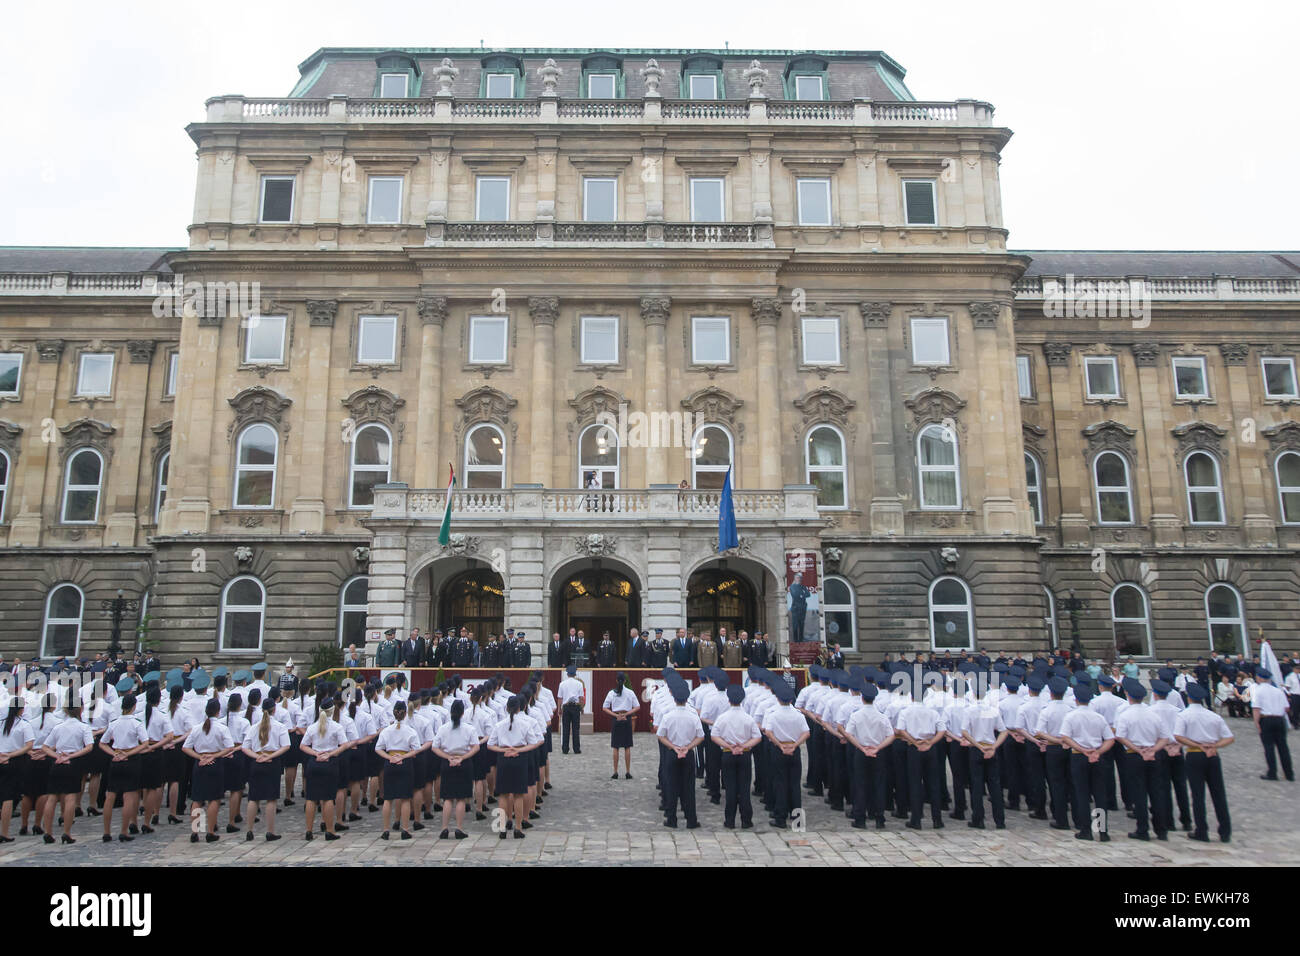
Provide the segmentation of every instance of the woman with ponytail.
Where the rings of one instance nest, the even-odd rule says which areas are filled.
[[[339,758],[348,745],[342,726],[331,719],[334,708],[333,699],[323,692],[316,695],[315,719],[306,729],[301,744],[301,751],[306,760],[305,769],[306,825],[305,840],[312,840],[317,808],[322,812],[326,841],[339,839],[335,822],[335,803],[339,787]]]
[[[540,814],[536,809],[541,803],[539,796],[540,766],[544,756],[545,738],[542,723],[536,703],[537,685],[529,681],[520,692],[520,718],[531,721],[535,726],[541,745],[530,753],[529,772],[529,785],[526,797],[526,820],[523,825],[523,829],[529,829],[532,825],[529,821],[539,818]]]
[[[288,732],[283,723],[275,718],[276,701],[269,697],[261,706],[261,716],[256,724],[250,724],[242,741],[242,752],[248,762],[248,824],[246,841],[253,841],[259,805],[264,806],[266,811],[266,841],[271,842],[281,839],[275,832],[275,820],[281,785],[281,758],[290,748]],[[254,689],[249,696],[259,695],[259,691]]]
[[[135,828],[141,787],[141,756],[149,744],[144,724],[134,715],[138,700],[130,689],[135,683],[124,676],[121,681],[121,715],[112,721],[100,739],[99,748],[111,757],[107,777],[103,819],[103,842],[112,843],[112,818],[117,796],[123,797],[123,809],[120,824],[119,842],[129,842],[134,838],[129,832],[129,828]]]
[[[450,720],[439,728],[431,745],[432,752],[444,762],[440,783],[443,809],[441,839],[449,838],[448,820],[454,810],[456,819],[456,839],[465,839],[467,835],[463,829],[466,800],[473,796],[474,784],[474,772],[473,759],[479,748],[478,730],[465,716],[465,702],[457,698],[450,704]]]
[[[50,798],[46,800],[44,822],[46,843],[54,843],[53,830],[55,805],[61,803],[63,833],[61,839],[62,844],[75,843],[71,830],[76,813],[76,806],[80,798],[84,765],[96,746],[92,728],[81,720],[82,711],[80,695],[69,693],[63,712],[63,718],[54,726],[45,740],[43,748],[47,760],[51,762],[47,783]]]
[[[636,695],[627,685],[627,675],[623,672],[619,672],[616,677],[616,687],[608,693],[602,706],[603,712],[610,717],[613,722],[611,733],[611,745],[613,753],[613,773],[610,779],[618,779],[619,751],[623,750],[625,770],[625,779],[631,779],[630,765],[635,718],[639,712],[640,702]]]
[[[520,715],[521,698],[511,697],[506,703],[507,717],[496,724],[489,739],[488,747],[499,755],[495,793],[501,798],[502,807],[513,821],[507,828],[513,828],[515,839],[523,839],[528,788],[530,752],[542,744],[541,735],[534,722]],[[503,829],[499,835],[499,839],[507,839]]]
[[[206,842],[211,843],[219,839],[216,829],[219,809],[224,790],[224,769],[223,760],[236,746],[224,721],[220,720],[221,706],[219,699],[213,698],[207,701],[203,722],[193,728],[184,743],[184,753],[196,762],[191,783],[191,796],[195,809],[206,804]],[[191,843],[199,842],[198,833],[191,832]]]
[[[294,805],[294,794],[299,768],[305,761],[300,749],[301,741],[309,722],[307,715],[309,711],[305,688],[301,695],[298,689],[302,685],[295,680],[284,692],[286,702],[285,706],[290,718],[287,728],[290,735],[290,750],[285,759],[285,782],[284,803],[286,807]]]
[[[182,682],[171,683],[168,694],[169,699],[165,711],[173,733],[162,747],[162,778],[167,794],[167,802],[169,809],[167,820],[170,825],[183,822],[178,813],[186,794],[181,791],[187,774],[187,759],[182,746],[193,727],[190,709],[184,705],[185,690]]]
[[[540,761],[539,804],[542,790],[551,790],[552,786],[549,779],[549,761],[553,748],[553,731],[557,724],[558,707],[554,693],[545,686],[543,672],[535,669],[532,673],[532,681],[536,687],[535,705],[539,712],[538,716],[544,733],[544,744],[540,752]]]
[[[378,728],[373,718],[362,706],[364,695],[362,689],[358,687],[350,691],[352,699],[346,708],[348,717],[353,726],[356,736],[348,752],[348,775],[350,810],[347,819],[352,822],[361,821],[360,807],[363,802],[363,789],[368,779],[368,770],[371,749],[378,733]]]
[[[383,762],[376,752],[378,735],[392,720],[392,714],[378,701],[378,687],[374,682],[366,683],[364,691],[364,701],[358,708],[358,712],[364,711],[366,716],[365,723],[373,727],[374,737],[365,749],[365,765],[366,777],[363,783],[362,804],[368,806],[368,812],[378,812],[380,808],[380,782],[383,771]]]
[[[234,747],[223,761],[223,789],[229,796],[228,821],[225,832],[232,834],[239,832],[238,824],[243,822],[241,811],[244,791],[247,785],[247,762],[241,746],[251,723],[244,715],[243,696],[239,691],[233,691],[227,696],[224,720]]]
[[[405,701],[407,708],[407,721],[418,737],[419,745],[412,761],[413,790],[411,804],[412,828],[423,831],[424,825],[420,820],[422,814],[432,820],[430,809],[433,797],[433,784],[432,767],[434,759],[430,751],[430,746],[437,727],[438,713],[430,704],[431,695],[428,688],[413,694]]]
[[[164,749],[174,738],[174,728],[166,710],[161,707],[161,691],[156,683],[149,683],[146,691],[145,724],[147,747],[141,759],[141,787],[143,794],[144,821],[140,831],[147,834],[153,833],[162,802]]]
[[[50,764],[43,751],[43,745],[47,736],[60,719],[56,702],[58,698],[48,692],[38,702],[29,702],[23,714],[23,719],[32,733],[33,745],[29,755],[18,760],[14,770],[20,774],[21,786],[20,835],[26,835],[29,815],[34,813],[33,830],[38,836],[44,832],[41,827],[48,793],[47,780]]]
[[[488,683],[473,688],[470,693],[470,707],[466,719],[475,729],[479,746],[474,755],[473,766],[475,819],[479,821],[486,820],[487,779],[496,754],[487,747],[487,743],[497,719],[495,712],[484,701],[486,691],[492,686]]]
[[[34,736],[28,723],[22,719],[25,700],[18,695],[10,699],[6,714],[0,726],[0,843],[14,842],[9,832],[15,802],[20,798],[25,759],[34,747]]]
[[[397,699],[392,710],[393,722],[380,732],[376,741],[376,755],[384,762],[383,785],[385,798],[383,806],[381,839],[388,840],[395,805],[402,840],[411,839],[412,801],[415,790],[415,767],[419,755],[427,746],[420,740],[420,734],[409,718],[407,703]]]

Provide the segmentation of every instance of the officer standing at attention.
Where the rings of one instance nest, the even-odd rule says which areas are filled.
[[[1046,745],[1045,768],[1052,814],[1051,828],[1061,830],[1069,829],[1068,816],[1069,798],[1068,756],[1060,739],[1060,728],[1071,707],[1063,699],[1068,686],[1067,678],[1054,675],[1047,684],[1052,698],[1040,713],[1034,731],[1035,738]]]
[[[984,829],[984,791],[987,784],[994,824],[997,829],[1005,829],[1005,809],[997,753],[1009,735],[997,700],[998,690],[989,688],[979,702],[965,709],[962,718],[961,737],[968,743],[971,820],[966,824],[972,829]]]
[[[531,668],[531,650],[525,639],[525,633],[519,630],[515,635],[516,642],[511,652],[511,658],[512,666],[516,668]]]
[[[720,768],[721,784],[726,796],[724,808],[724,828],[734,829],[737,810],[739,808],[742,829],[751,829],[753,825],[753,810],[750,792],[752,773],[750,751],[761,742],[761,731],[757,722],[740,707],[746,696],[744,688],[737,684],[726,687],[726,707],[714,720],[711,730],[711,739],[720,751]]]
[[[396,628],[389,628],[384,631],[384,638],[380,643],[376,656],[376,665],[380,668],[392,668],[397,666],[399,662],[400,647],[395,639]]]
[[[601,640],[596,649],[597,668],[614,668],[617,664],[617,649],[612,640],[609,631],[604,631]]]
[[[639,712],[640,704],[636,694],[627,685],[627,675],[621,672],[617,675],[614,689],[608,692],[602,706],[602,711],[612,719],[611,744],[613,756],[613,773],[610,779],[617,779],[619,751],[624,751],[625,779],[631,779],[630,764],[635,718]]]
[[[711,636],[710,632],[706,630],[701,633],[696,649],[696,658],[701,669],[718,666],[720,658],[718,646]]]
[[[1150,839],[1149,830],[1153,825],[1158,839],[1167,840],[1167,819],[1162,795],[1168,790],[1167,782],[1161,780],[1155,754],[1169,741],[1160,737],[1160,720],[1148,707],[1140,706],[1146,695],[1146,688],[1135,678],[1124,678],[1123,687],[1130,705],[1118,715],[1115,736],[1124,747],[1123,769],[1127,777],[1129,797],[1132,801],[1137,829],[1128,835],[1130,839],[1146,841]],[[1154,820],[1148,816],[1148,801],[1154,811]]]
[[[677,829],[677,808],[679,803],[689,829],[699,828],[695,802],[695,750],[704,737],[703,728],[697,714],[686,706],[690,691],[684,680],[673,671],[668,678],[675,706],[662,716],[658,729],[658,741],[671,752],[665,779],[665,827]]]
[[[884,759],[880,753],[894,741],[895,735],[889,720],[873,703],[880,692],[875,684],[855,677],[851,688],[861,694],[863,705],[853,711],[844,727],[845,736],[854,749],[850,753],[850,791],[852,828],[865,829],[868,815],[874,820],[876,829],[885,829],[886,781]]]
[[[1107,767],[1102,760],[1102,755],[1114,746],[1114,734],[1106,718],[1089,706],[1092,696],[1091,685],[1081,681],[1074,689],[1075,706],[1066,716],[1061,726],[1059,736],[1069,753],[1069,765],[1074,811],[1074,822],[1077,840],[1092,840],[1091,823],[1091,807],[1104,810],[1107,798],[1104,775]],[[1103,827],[1098,835],[1101,842],[1108,842],[1110,838],[1107,829]]]
[[[1295,779],[1290,753],[1286,738],[1287,730],[1286,715],[1291,707],[1286,693],[1271,682],[1272,674],[1265,667],[1256,670],[1252,699],[1252,710],[1256,727],[1263,745],[1267,767],[1267,771],[1260,779],[1276,781],[1279,757],[1286,780],[1291,781]]]
[[[1153,701],[1149,708],[1160,717],[1161,735],[1169,741],[1162,752],[1157,754],[1157,762],[1164,765],[1161,772],[1171,789],[1179,810],[1179,821],[1184,831],[1192,830],[1185,769],[1185,761],[1182,748],[1174,739],[1174,731],[1177,717],[1185,707],[1179,694],[1173,689],[1172,685],[1161,678],[1150,682]],[[1161,797],[1169,809],[1169,826],[1173,827],[1173,803],[1167,790]],[[1178,707],[1171,702],[1175,699],[1184,706]]]
[[[663,628],[655,628],[655,637],[650,644],[648,664],[650,668],[661,669],[668,665],[669,647],[669,642],[663,638]]]
[[[580,725],[584,709],[586,688],[584,683],[576,677],[577,665],[569,664],[566,669],[566,677],[558,687],[558,699],[561,706],[562,726],[562,753],[569,754],[571,740],[574,754],[581,754],[580,735]]]
[[[1188,838],[1201,842],[1209,842],[1204,790],[1208,785],[1215,812],[1220,837],[1223,843],[1230,842],[1231,826],[1219,751],[1233,742],[1234,736],[1222,717],[1205,706],[1211,693],[1204,684],[1188,684],[1188,706],[1176,719],[1174,733],[1176,740],[1186,748],[1186,769],[1190,787],[1194,828]]]
[[[898,714],[895,726],[897,736],[907,743],[906,760],[907,783],[910,800],[910,818],[906,826],[911,829],[921,829],[923,797],[928,795],[933,829],[943,829],[941,767],[938,760],[939,751],[934,746],[946,733],[941,713],[923,701],[914,700]]]
[[[764,735],[773,747],[769,779],[765,784],[765,793],[770,785],[772,804],[772,827],[785,830],[792,813],[801,808],[801,761],[799,748],[809,737],[809,726],[806,718],[792,707],[795,695],[782,680],[764,671],[778,706],[767,711],[762,724]]]

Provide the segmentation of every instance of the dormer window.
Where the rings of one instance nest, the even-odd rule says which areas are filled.
[[[617,87],[617,75],[612,73],[595,73],[587,76],[588,90],[587,94],[589,98],[616,99]]]
[[[406,98],[419,95],[420,73],[418,62],[407,54],[393,51],[380,55],[376,60],[377,73],[373,95],[378,98],[391,99]]]
[[[506,98],[513,98],[514,94],[515,75],[507,73],[493,73],[486,76],[486,96],[493,99]]]
[[[784,77],[786,98],[791,100],[810,101],[821,101],[829,98],[827,61],[819,57],[798,57],[788,64]]]
[[[380,79],[380,97],[387,99],[409,97],[409,76],[405,73],[382,73]]]
[[[592,99],[616,99],[624,95],[622,62],[616,57],[608,55],[594,55],[586,58],[583,62],[580,96]]]
[[[480,61],[481,73],[480,96],[490,99],[510,99],[524,96],[524,73],[521,59],[509,54],[491,54]]]
[[[687,57],[682,64],[682,95],[693,100],[717,100],[725,97],[722,59],[706,55]]]

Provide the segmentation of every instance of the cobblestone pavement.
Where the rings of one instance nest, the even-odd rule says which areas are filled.
[[[500,840],[486,822],[468,824],[469,840],[438,840],[434,822],[410,841],[380,841],[379,814],[368,814],[338,841],[302,840],[303,804],[280,810],[276,826],[285,839],[269,844],[261,838],[245,843],[243,834],[225,835],[215,844],[190,844],[186,826],[166,826],[129,844],[102,844],[99,818],[77,818],[74,846],[48,845],[32,835],[0,847],[0,865],[155,866],[186,865],[298,865],[324,861],[371,866],[437,864],[499,865],[523,862],[583,865],[918,865],[1092,865],[1215,866],[1300,864],[1300,851],[1293,838],[1300,784],[1259,780],[1265,766],[1260,742],[1249,720],[1231,720],[1238,741],[1223,753],[1233,828],[1233,843],[1195,843],[1174,832],[1168,842],[1141,843],[1123,838],[1129,823],[1112,824],[1115,839],[1109,844],[1081,842],[1019,812],[1009,812],[1007,830],[974,831],[952,821],[942,832],[908,830],[891,817],[886,831],[856,831],[819,798],[805,797],[807,832],[773,831],[760,821],[754,831],[724,830],[720,808],[699,797],[700,830],[666,830],[656,806],[654,740],[638,733],[633,753],[633,780],[611,780],[609,737],[587,735],[582,755],[562,755],[557,747],[552,760],[555,787],[545,801],[542,817],[524,840]]]

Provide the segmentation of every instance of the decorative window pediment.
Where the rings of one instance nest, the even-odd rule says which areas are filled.
[[[1287,451],[1300,452],[1300,423],[1292,421],[1287,421],[1278,425],[1263,429],[1261,433],[1269,440],[1271,448],[1274,452]]]
[[[851,434],[855,433],[856,427],[850,420],[849,412],[856,407],[856,402],[829,386],[822,386],[809,392],[801,398],[797,399],[792,402],[802,415],[802,424],[798,430],[801,434],[810,424],[823,422],[837,425]]]
[[[1133,439],[1137,431],[1111,419],[1088,426],[1081,432],[1088,441],[1090,453],[1094,455],[1104,451],[1116,451],[1131,458],[1133,457]]]
[[[954,393],[942,387],[935,386],[924,390],[904,401],[905,407],[912,412],[914,425],[918,427],[929,423],[942,422],[948,419],[955,419],[967,403]]]
[[[23,431],[22,426],[0,419],[0,449],[9,455],[11,466],[15,463],[21,449],[21,435]]]
[[[406,404],[405,400],[376,385],[370,385],[356,391],[340,401],[348,410],[350,417],[359,425],[363,423],[377,421],[391,425],[395,424],[398,410]]]
[[[1221,440],[1227,433],[1225,429],[1206,422],[1194,421],[1179,425],[1170,431],[1178,441],[1177,457],[1181,459],[1187,453],[1194,450],[1202,450],[1212,452],[1217,456],[1222,457],[1224,452],[1221,446]]]
[[[517,400],[497,389],[489,386],[481,386],[472,390],[454,401],[462,413],[460,420],[456,422],[455,430],[458,441],[469,425],[486,422],[504,426],[510,425],[513,439],[515,429],[509,418],[511,410],[517,406]]]
[[[283,421],[285,413],[292,404],[292,400],[265,386],[253,386],[239,392],[236,396],[228,400],[235,414],[234,419],[228,427],[227,434],[229,440],[246,425],[258,421],[267,422],[283,432],[288,432],[288,425]]]
[[[693,412],[700,421],[725,423],[730,426],[736,426],[738,413],[744,402],[722,389],[715,386],[708,386],[692,393],[681,401],[682,407]]]
[[[1022,437],[1025,448],[1035,454],[1040,460],[1044,457],[1042,445],[1042,441],[1047,435],[1047,430],[1027,422],[1022,422]]]
[[[567,402],[576,411],[577,423],[580,427],[596,422],[603,414],[617,417],[620,404],[625,401],[623,397],[609,389],[601,386],[594,386]]]
[[[100,452],[106,460],[111,459],[112,453],[110,438],[117,432],[114,427],[101,421],[82,417],[59,429],[65,439],[59,451],[60,465],[64,462],[70,452],[81,448],[90,447]]]

